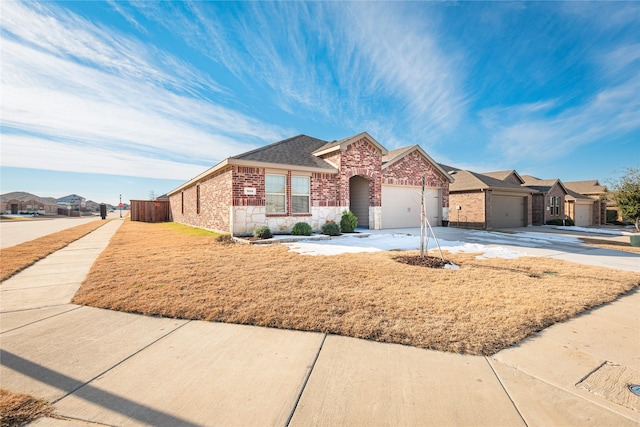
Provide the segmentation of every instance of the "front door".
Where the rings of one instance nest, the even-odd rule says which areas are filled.
[[[358,227],[362,227],[369,228],[369,180],[360,176],[354,176],[349,180],[350,200],[350,210],[358,218]]]

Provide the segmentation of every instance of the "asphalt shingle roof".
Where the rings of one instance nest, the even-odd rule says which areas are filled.
[[[465,191],[485,189],[497,189],[526,190],[521,186],[507,182],[482,174],[464,170],[458,170],[452,175],[455,181],[455,182],[450,185],[450,191]]]
[[[602,185],[596,180],[586,180],[588,181],[583,181],[563,182],[566,188],[580,194],[602,194],[607,192],[607,187]]]
[[[329,144],[329,142],[304,135],[299,135],[235,156],[231,156],[232,159],[291,165],[307,167],[330,169],[335,169],[332,165],[320,158],[312,154],[312,153]]]

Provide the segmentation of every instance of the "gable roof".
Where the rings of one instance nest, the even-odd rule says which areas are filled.
[[[242,154],[230,157],[232,159],[265,163],[271,163],[281,165],[287,165],[336,170],[335,168],[322,159],[312,154],[321,147],[327,145],[327,141],[322,140],[305,135],[298,135]]]
[[[366,132],[362,132],[358,134],[338,141],[333,141],[325,144],[317,149],[313,152],[314,155],[319,156],[340,150],[344,150],[351,144],[365,138],[373,145],[381,151],[383,156],[387,154],[389,151],[370,135]]]
[[[448,173],[451,174],[452,172],[456,172],[461,170],[461,169],[451,166],[445,164],[439,163],[439,166]]]
[[[565,187],[566,187],[570,190],[580,194],[589,195],[599,195],[608,192],[607,187],[600,184],[598,180],[587,180],[585,181],[580,181],[564,182]]]
[[[567,194],[566,199],[568,200],[581,201],[587,202],[585,201],[593,202],[596,200],[592,198],[576,192],[571,190],[572,189],[567,188]]]
[[[543,193],[547,193],[558,183],[565,193],[569,195],[568,190],[560,180],[556,178],[552,179],[542,180],[529,175],[522,176],[524,182],[523,186],[534,189],[538,191]]]
[[[482,174],[466,170],[455,170],[451,172],[455,181],[450,185],[450,192],[461,191],[494,190],[506,190],[525,193],[533,193],[538,191],[533,189],[524,187],[492,177]]]
[[[516,170],[505,170],[507,171],[487,172],[482,174],[484,175],[493,178],[498,179],[503,181],[507,179],[508,177],[512,175],[516,177],[521,183],[525,182],[523,178],[518,174]]]
[[[382,170],[402,159],[411,153],[416,152],[416,151],[424,157],[431,165],[451,182],[455,181],[448,172],[441,167],[441,165],[434,161],[418,144],[398,149],[392,151],[383,156],[382,161]]]

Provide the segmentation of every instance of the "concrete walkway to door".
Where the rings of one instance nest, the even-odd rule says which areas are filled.
[[[68,304],[90,267],[122,222],[113,221],[0,284],[0,379],[2,387],[39,396],[55,403],[58,419],[46,418],[34,423],[43,426],[111,425],[198,426],[203,425],[274,426],[350,425],[383,426],[502,425],[639,426],[639,397],[629,393],[626,383],[639,381],[637,369],[640,364],[640,292],[633,292],[612,303],[545,330],[518,345],[489,357],[444,353],[325,334],[143,316]]]

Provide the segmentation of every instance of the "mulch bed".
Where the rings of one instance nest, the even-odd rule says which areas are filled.
[[[445,265],[450,264],[450,261],[435,257],[429,256],[424,256],[422,259],[419,254],[412,256],[401,256],[393,258],[398,262],[414,266],[426,267],[431,268],[444,268]]]

